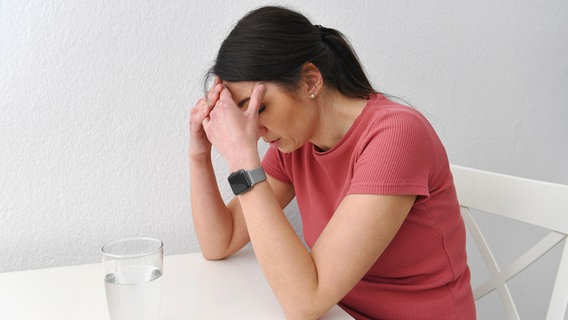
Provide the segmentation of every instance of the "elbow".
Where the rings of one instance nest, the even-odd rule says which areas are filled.
[[[293,306],[283,307],[283,309],[286,319],[291,320],[315,320],[320,318],[328,312],[331,307],[327,308],[320,308],[313,304],[305,303],[301,303]]]
[[[228,256],[220,252],[216,252],[204,250],[202,250],[201,253],[204,259],[208,261],[213,261],[222,260],[226,258]]]
[[[203,258],[209,261],[222,260],[229,256],[228,250],[227,246],[222,243],[215,241],[200,241],[199,244],[200,248],[200,252]]]
[[[316,320],[322,317],[325,313],[325,312],[321,313],[305,312],[284,312],[286,319],[291,320]]]
[[[201,249],[201,253],[204,259],[210,261],[223,260],[228,257],[232,255],[236,251],[230,250],[232,249],[224,246],[203,246],[202,244]]]
[[[327,314],[341,300],[337,295],[332,293],[328,285],[312,290],[304,288],[303,292],[299,292],[295,289],[296,293],[289,296],[277,296],[283,311],[287,319],[292,320],[300,320],[319,319]]]

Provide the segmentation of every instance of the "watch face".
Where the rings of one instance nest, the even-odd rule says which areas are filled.
[[[231,174],[228,179],[231,187],[234,194],[237,195],[246,191],[251,187],[251,182],[250,182],[246,173],[244,170],[240,170]]]

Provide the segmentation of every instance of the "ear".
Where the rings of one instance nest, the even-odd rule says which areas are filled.
[[[317,67],[313,63],[309,62],[302,67],[302,72],[304,83],[303,90],[305,87],[305,92],[309,98],[313,99],[318,96],[321,92],[324,84],[323,77],[321,73]]]

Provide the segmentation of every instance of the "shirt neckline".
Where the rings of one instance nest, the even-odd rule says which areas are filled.
[[[382,96],[379,94],[373,94],[369,98],[360,114],[356,117],[351,126],[341,139],[334,146],[329,149],[325,151],[319,151],[316,146],[312,142],[307,142],[311,145],[312,154],[315,156],[321,157],[329,155],[333,153],[343,145],[353,133],[354,129],[358,127],[359,123],[363,121],[365,114],[370,111],[369,105],[377,100]]]

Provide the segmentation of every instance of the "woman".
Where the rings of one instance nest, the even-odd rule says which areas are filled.
[[[301,14],[279,7],[264,7],[251,12],[241,19],[222,44],[212,71],[217,80],[205,97],[198,101],[190,115],[190,163],[192,212],[196,231],[203,255],[208,259],[222,259],[236,252],[250,241],[266,278],[289,319],[316,319],[337,303],[356,319],[475,319],[475,312],[465,251],[465,233],[445,150],[429,122],[414,109],[394,103],[373,89],[350,46],[338,31],[313,25]],[[226,206],[220,195],[211,160],[211,145],[219,151],[232,173],[229,182],[236,196]],[[306,247],[290,225],[282,210],[295,197],[301,213]],[[261,163],[256,143],[260,137],[271,145]]]

